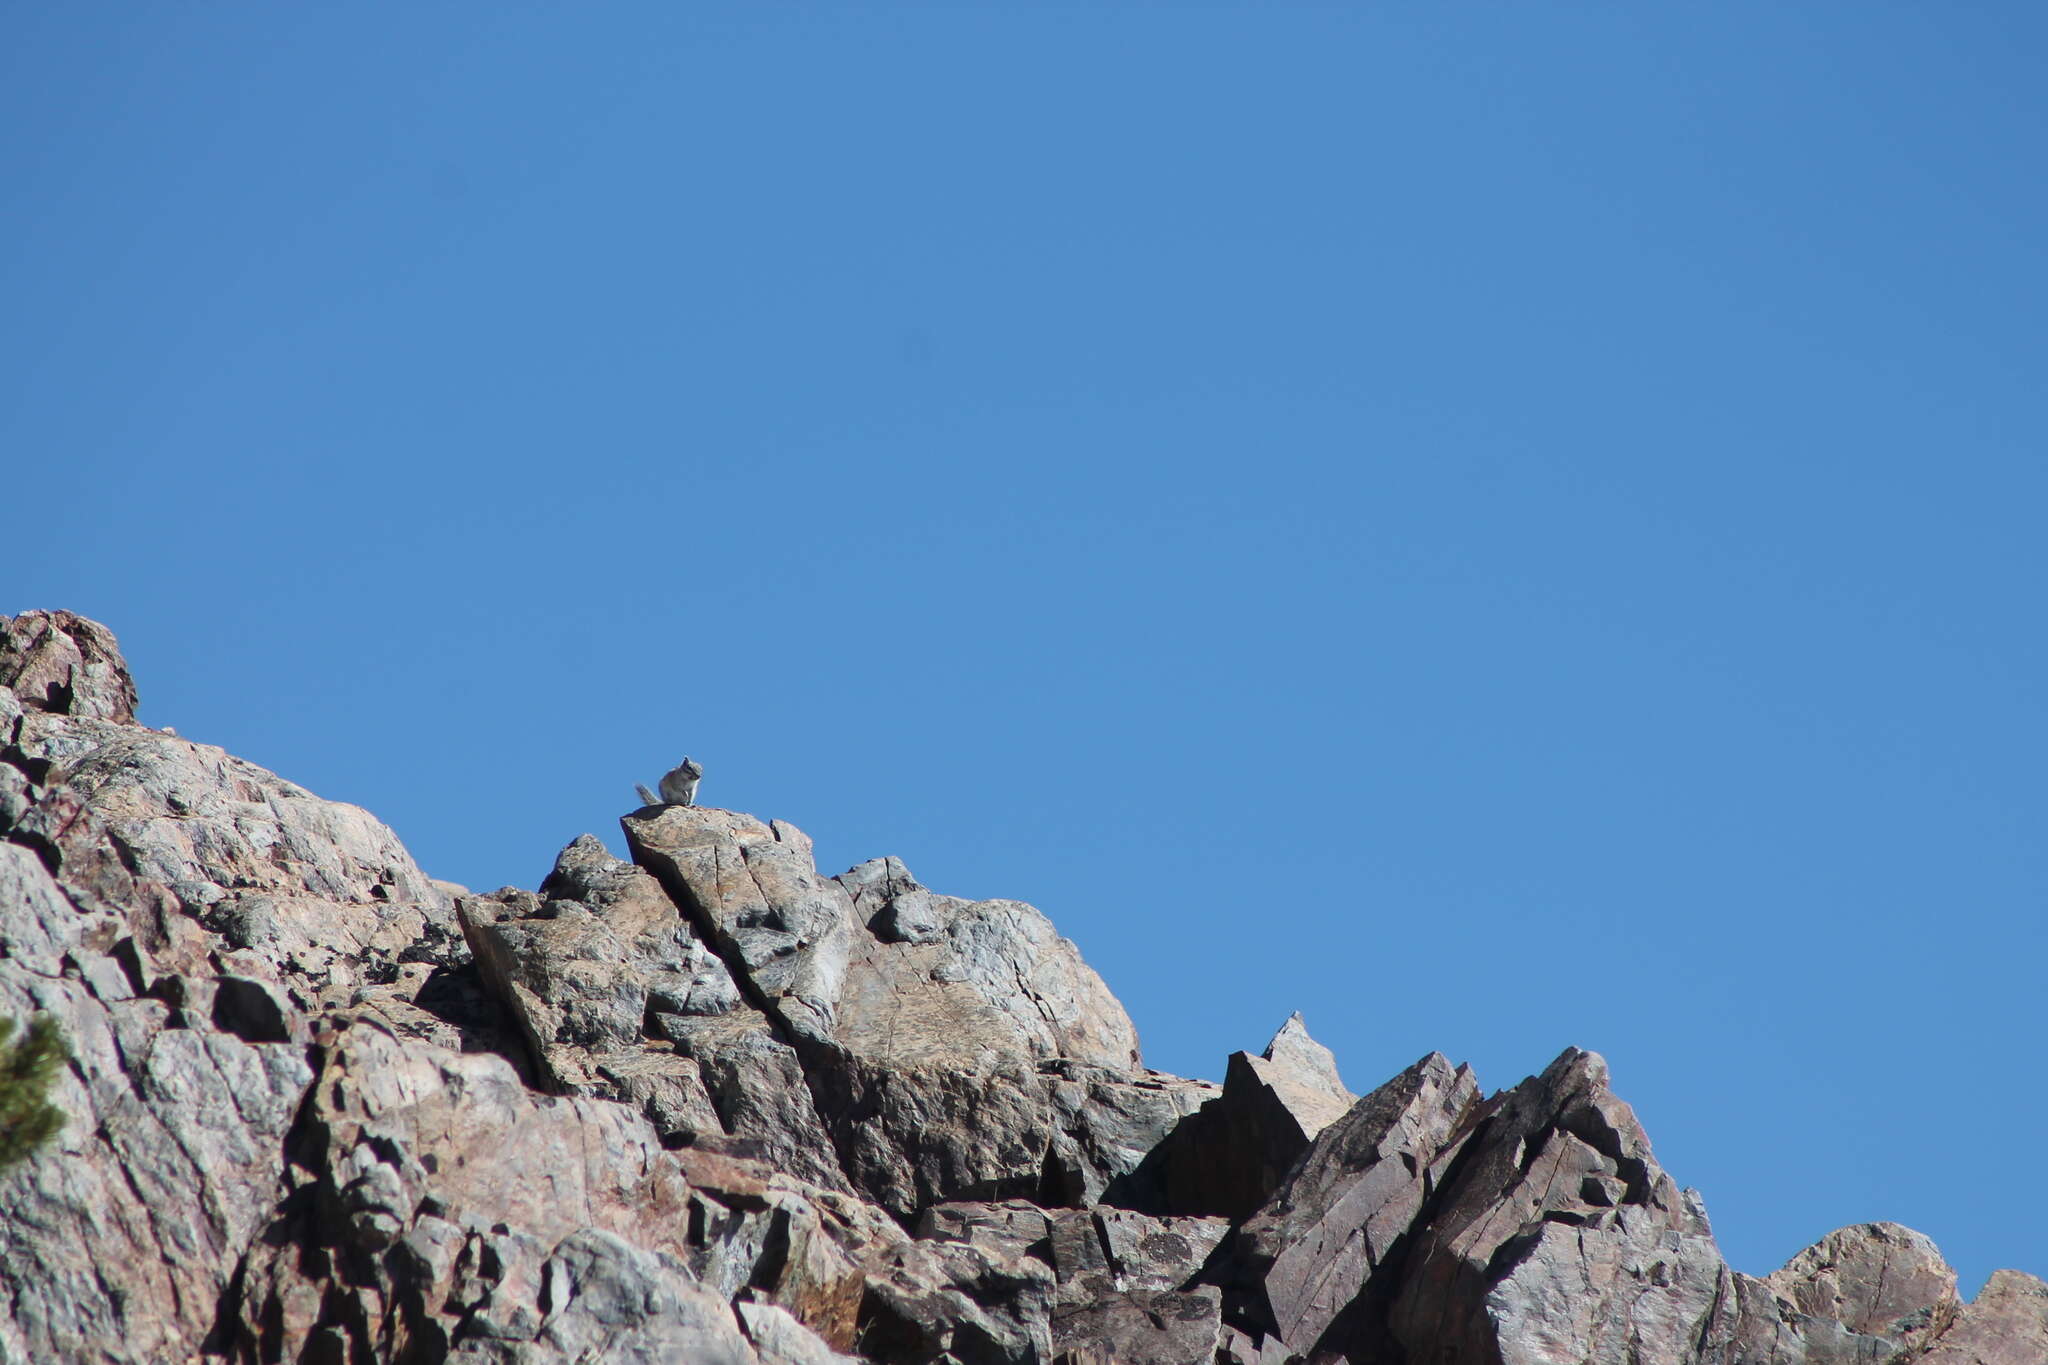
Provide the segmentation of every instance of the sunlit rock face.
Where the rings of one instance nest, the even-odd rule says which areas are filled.
[[[1319,1365],[2039,1365],[2048,1359],[2048,1284],[2003,1270],[1967,1305],[1931,1242],[1892,1223],[1841,1228],[1761,1280],[1725,1266],[1699,1198],[1665,1173],[1597,1055],[1569,1048],[1543,1073],[1488,1098],[1471,1071],[1433,1054],[1359,1098],[1297,1015],[1259,1052],[1232,1055],[1222,1087],[1145,1070],[1128,1015],[1071,944],[1032,906],[939,895],[890,857],[827,877],[793,825],[705,807],[651,806],[624,816],[628,862],[587,834],[570,839],[541,886],[475,895],[425,876],[386,826],[214,748],[135,723],[136,688],[109,629],[65,612],[0,617],[0,1014],[56,1018],[73,1057],[50,1096],[67,1117],[57,1139],[0,1176],[0,1361],[436,1361],[955,1362]]]

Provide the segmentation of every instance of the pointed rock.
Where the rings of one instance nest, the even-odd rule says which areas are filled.
[[[1298,1013],[1286,1020],[1261,1057],[1240,1051],[1229,1058],[1223,1092],[1182,1121],[1112,1197],[1148,1212],[1245,1219],[1269,1197],[1317,1134],[1346,1112],[1356,1099],[1342,1086],[1331,1053],[1308,1035]]]
[[[1542,1074],[1490,1100],[1472,1115],[1474,1130],[1410,1250],[1390,1315],[1391,1333],[1406,1351],[1446,1362],[1684,1360],[1726,1274],[1704,1218],[1651,1158],[1649,1144],[1629,1108],[1609,1091],[1607,1067],[1598,1055],[1571,1048]]]
[[[1357,1360],[1391,1354],[1383,1319],[1385,1306],[1366,1290],[1377,1275],[1377,1296],[1387,1293],[1399,1266],[1381,1275],[1469,1130],[1463,1123],[1480,1098],[1471,1069],[1453,1066],[1439,1054],[1431,1054],[1362,1100],[1318,1135],[1306,1158],[1241,1231],[1239,1276],[1263,1309],[1265,1330],[1293,1353],[1304,1356],[1338,1350]]]
[[[1311,1139],[1347,1111],[1357,1099],[1341,1082],[1333,1052],[1310,1036],[1299,1010],[1288,1018],[1258,1059],[1248,1059],[1256,1073],[1295,1116],[1305,1135]]]
[[[1766,1282],[1732,1272],[1722,1260],[1698,1194],[1680,1190],[1657,1163],[1631,1109],[1611,1092],[1606,1064],[1598,1055],[1570,1048],[1542,1074],[1473,1108],[1456,1158],[1432,1171],[1432,1190],[1400,1261],[1386,1321],[1401,1351],[1448,1365],[1634,1365],[1655,1360],[1687,1365],[1738,1365],[1757,1360],[1805,1361],[1810,1365],[1870,1365],[1889,1360],[1924,1335],[1922,1318],[1909,1319],[1887,1334],[1865,1331],[1888,1307],[1939,1292],[1939,1272],[1930,1275],[1917,1245],[1900,1245],[1900,1266],[1911,1286],[1894,1295],[1875,1286],[1831,1287],[1818,1274],[1817,1256],[1789,1267],[1783,1286],[1807,1289],[1812,1307],[1848,1310],[1851,1323],[1804,1312]],[[1853,1236],[1840,1243],[1867,1264],[1872,1258],[1872,1239]]]

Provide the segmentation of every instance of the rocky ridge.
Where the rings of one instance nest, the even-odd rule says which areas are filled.
[[[136,688],[107,628],[65,612],[28,612],[0,620],[0,1012],[57,1016],[74,1057],[53,1098],[69,1118],[53,1144],[0,1177],[0,1361],[1011,1362],[1735,1365],[2039,1365],[2048,1359],[2048,1284],[2001,1270],[1970,1304],[1927,1239],[1889,1223],[1840,1229],[1762,1280],[1725,1266],[1699,1198],[1666,1175],[1597,1055],[1569,1049],[1541,1074],[1488,1097],[1470,1071],[1434,1054],[1360,1098],[1296,1016],[1260,1055],[1233,1055],[1222,1087],[1146,1070],[1127,1014],[1070,943],[1028,904],[943,897],[888,857],[827,877],[793,825],[705,807],[648,806],[623,818],[629,863],[586,834],[568,844],[539,888],[475,895],[425,876],[385,826],[218,750],[135,722]]]

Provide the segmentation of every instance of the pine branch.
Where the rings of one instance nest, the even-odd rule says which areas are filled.
[[[54,1018],[46,1014],[35,1017],[23,1037],[10,1043],[17,1021],[0,1017],[0,1169],[24,1159],[55,1135],[62,1127],[65,1115],[46,1100],[59,1069],[69,1061],[69,1054]]]

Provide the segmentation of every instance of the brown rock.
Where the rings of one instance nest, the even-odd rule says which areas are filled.
[[[1873,1223],[1840,1229],[1803,1251],[1765,1280],[1772,1290],[1810,1316],[1836,1321],[1858,1333],[1885,1333],[1911,1314],[1956,1307],[1956,1276],[1928,1237],[1893,1223]]]
[[[707,1086],[730,1084],[729,1076],[706,1080],[704,1062],[676,1050],[703,1018],[718,1018],[717,1031],[731,1033],[730,1015],[745,1008],[728,972],[650,875],[609,855],[593,836],[584,835],[565,848],[538,895],[509,888],[489,897],[464,897],[458,904],[459,919],[484,981],[518,1023],[543,1083],[558,1092],[630,1099],[639,1104],[671,1144],[727,1135],[730,1130]],[[802,1162],[791,1146],[789,1168],[810,1179],[840,1180],[821,1127],[813,1116],[797,1130],[813,1135],[808,1150],[824,1159]],[[753,1076],[744,1099],[756,1109],[764,1089]],[[771,1131],[787,1134],[789,1125],[778,1122]],[[769,1075],[789,1084],[783,1070]]]
[[[179,1005],[139,995],[135,973],[142,961],[130,936],[110,945],[105,921],[74,906],[40,860],[16,845],[0,847],[0,1015],[18,1020],[39,1012],[55,1018],[72,1057],[50,1095],[66,1122],[52,1143],[0,1176],[0,1272],[13,1288],[0,1310],[0,1339],[9,1355],[26,1360],[71,1360],[84,1342],[102,1359],[139,1362],[182,1358],[206,1335],[236,1262],[284,1192],[278,1155],[311,1076],[300,1048],[285,1042],[253,1042],[214,1027],[208,1009],[186,1020]],[[144,919],[162,908],[153,901],[134,912]]]
[[[0,617],[0,686],[14,691],[24,708],[120,723],[133,723],[138,694],[112,632],[104,625],[67,611],[28,611],[11,618]]]
[[[908,1241],[891,1248],[870,1265],[857,1335],[857,1353],[873,1360],[912,1365],[1041,1365],[1050,1357],[1050,1318],[1056,1284],[1051,1269],[1035,1258],[1003,1256],[969,1243]]]
[[[1214,1359],[1221,1333],[1221,1291],[1195,1281],[1229,1228],[1222,1219],[1160,1218],[1114,1208],[1044,1210],[1021,1200],[998,1203],[957,1202],[933,1206],[919,1222],[920,1239],[972,1246],[998,1263],[1032,1260],[1050,1267],[1057,1280],[1050,1321],[1052,1360],[1070,1365],[1116,1362],[1120,1365],[1169,1365]]]
[[[736,1210],[693,1189],[677,1157],[661,1149],[650,1124],[624,1106],[594,1100],[538,1098],[500,1057],[444,1052],[360,1022],[332,1034],[297,1141],[302,1190],[250,1255],[230,1315],[229,1345],[243,1358],[301,1358],[329,1334],[355,1358],[439,1358],[457,1341],[505,1343],[506,1358],[545,1361],[633,1356],[751,1362],[757,1359],[727,1301],[737,1288],[759,1279],[778,1176],[749,1174]],[[732,1263],[734,1253],[744,1262],[723,1287],[694,1269]],[[699,1173],[733,1184],[734,1171],[699,1163]]]
[[[1309,1037],[1298,1012],[1286,1021],[1259,1057],[1241,1051],[1229,1057],[1223,1091],[1181,1122],[1113,1196],[1144,1210],[1181,1215],[1213,1215],[1239,1221],[1251,1215],[1275,1190],[1318,1133],[1344,1113],[1356,1099],[1342,1084],[1329,1051]]]
[[[941,1199],[1039,1195],[1049,1183],[1086,1197],[1134,1165],[1180,1113],[1180,1096],[1159,1085],[1131,1098],[1121,1124],[1093,1130],[1062,1110],[1058,1087],[1082,1067],[1123,1075],[1136,1068],[1137,1042],[1127,1016],[1073,947],[1034,908],[1012,901],[968,902],[925,892],[898,862],[877,859],[836,880],[816,873],[809,839],[792,826],[708,808],[669,807],[630,814],[623,823],[636,860],[653,872],[731,969],[745,996],[767,1015],[777,1040],[793,1046],[842,1168],[855,1187],[905,1220]]]
[[[1341,1351],[1358,1360],[1390,1352],[1383,1324],[1385,1302],[1399,1268],[1379,1274],[1410,1230],[1469,1130],[1464,1122],[1478,1101],[1478,1087],[1468,1067],[1454,1067],[1439,1054],[1431,1054],[1363,1099],[1318,1135],[1308,1155],[1241,1230],[1239,1276],[1263,1307],[1264,1328],[1295,1354]]]
[[[892,858],[821,878],[802,832],[728,812],[672,807],[627,818],[638,867],[579,838],[539,889],[478,897],[426,878],[384,826],[224,753],[132,724],[134,689],[105,629],[60,612],[0,619],[0,1016],[54,1015],[74,1054],[53,1095],[67,1122],[52,1145],[0,1175],[0,1355],[9,1360],[476,1361],[686,1360],[741,1365],[980,1362],[1082,1365],[1386,1365],[2039,1365],[2048,1360],[2048,1284],[2004,1270],[1967,1306],[1928,1240],[1889,1223],[1841,1229],[1761,1281],[1725,1267],[1697,1195],[1674,1187],[1595,1056],[1570,1050],[1540,1076],[1482,1102],[1470,1073],[1434,1055],[1354,1104],[1329,1055],[1291,1018],[1262,1056],[1236,1055],[1224,1089],[1142,1070],[1129,1020],[1076,951],[1029,905],[936,896]],[[1170,1201],[1248,1218],[1175,1216]]]
[[[1444,1362],[1684,1360],[1726,1274],[1702,1214],[1657,1165],[1631,1110],[1610,1092],[1603,1060],[1574,1048],[1538,1076],[1474,1109],[1464,1152],[1436,1178],[1445,1183],[1413,1241],[1389,1315],[1389,1327],[1404,1349]]]
[[[1061,1210],[1053,1216],[1050,1243],[1059,1284],[1052,1321],[1054,1360],[1075,1365],[1173,1365],[1214,1359],[1221,1339],[1221,1289],[1195,1280],[1229,1228],[1224,1219],[1155,1217],[1121,1209]]]
[[[2048,1282],[2014,1270],[1994,1271],[1979,1295],[1959,1312],[1954,1322],[1935,1339],[1924,1355],[1913,1357],[1913,1365],[2039,1365],[2048,1359]]]

